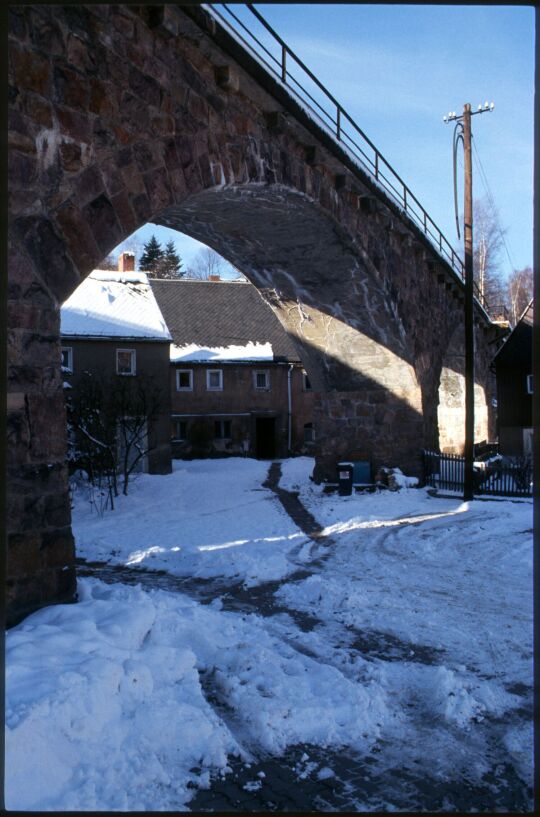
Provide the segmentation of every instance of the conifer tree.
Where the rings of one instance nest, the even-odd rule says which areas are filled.
[[[163,257],[164,253],[160,243],[157,240],[153,234],[150,240],[144,244],[143,251],[139,261],[139,269],[143,271],[156,272],[158,266],[160,261]]]
[[[184,273],[182,269],[182,261],[175,248],[174,242],[171,240],[166,244],[164,253],[162,257],[158,262],[154,271],[155,277],[171,279],[183,277]]]

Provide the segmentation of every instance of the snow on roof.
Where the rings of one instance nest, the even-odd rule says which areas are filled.
[[[61,307],[61,334],[65,336],[143,338],[158,340],[171,340],[171,336],[148,281],[146,274],[141,272],[121,272],[101,270],[94,270],[77,288]]]
[[[249,342],[245,345],[233,345],[225,347],[219,347],[199,346],[195,344],[190,344],[182,346],[171,344],[170,351],[171,362],[205,362],[241,360],[246,361],[274,361],[272,343],[257,343]]]
[[[518,321],[523,321],[529,325],[533,326],[534,322],[534,299],[535,298],[531,299],[518,320]]]
[[[534,298],[531,299],[518,319],[516,324],[504,338],[502,344],[494,356],[494,360],[498,365],[502,360],[507,364],[519,358],[523,364],[526,360],[531,361],[532,347],[532,331],[534,324]]]
[[[133,271],[124,271],[94,270],[90,277],[95,280],[112,282],[127,283],[137,283],[148,284],[148,279],[146,273],[141,271],[137,272]]]

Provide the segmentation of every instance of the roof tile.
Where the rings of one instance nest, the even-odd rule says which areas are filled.
[[[275,359],[299,361],[300,357],[293,340],[287,333],[270,307],[264,300],[254,285],[244,282],[149,279],[154,294],[176,346],[186,346],[192,344],[209,347],[241,346],[250,343],[271,343]]]

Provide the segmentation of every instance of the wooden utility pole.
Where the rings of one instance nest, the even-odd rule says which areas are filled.
[[[474,349],[474,298],[473,275],[473,219],[471,129],[471,104],[465,103],[463,113],[464,171],[464,238],[465,260],[465,437],[464,490],[463,497],[465,501],[472,500],[474,493],[473,471],[474,455],[474,378],[475,372]]]
[[[486,102],[484,106],[479,105],[477,110],[472,112],[470,103],[464,104],[463,114],[458,117],[454,111],[442,118],[444,122],[457,121],[454,139],[454,193],[456,197],[456,158],[455,154],[457,142],[461,137],[464,147],[464,240],[465,312],[464,316],[465,330],[465,411],[464,486],[463,497],[465,501],[472,500],[474,495],[474,385],[475,379],[474,350],[474,280],[473,257],[473,221],[471,116],[493,110],[495,104]],[[456,222],[458,225],[457,214],[457,198],[456,203]]]

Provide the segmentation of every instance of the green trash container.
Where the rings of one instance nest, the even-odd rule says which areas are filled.
[[[338,463],[338,490],[340,496],[350,496],[352,493],[353,481],[354,463],[347,461]]]

